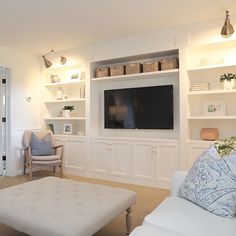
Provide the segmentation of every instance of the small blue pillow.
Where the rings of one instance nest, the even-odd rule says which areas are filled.
[[[217,215],[227,217],[236,217],[236,151],[222,157],[218,153],[214,145],[211,145],[207,150],[200,155],[191,168],[188,173],[185,180],[182,184],[179,190],[178,195],[192,202]]]
[[[51,136],[52,135],[48,134],[44,137],[42,139],[38,138],[32,131],[31,138],[31,152],[33,156],[46,156],[53,155],[53,151],[52,144]]]

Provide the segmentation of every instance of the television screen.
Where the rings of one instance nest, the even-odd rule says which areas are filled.
[[[162,86],[145,87],[135,88],[120,89],[110,90],[104,90],[104,112],[105,120],[104,124],[105,128],[118,129],[173,129],[173,85],[166,85]]]

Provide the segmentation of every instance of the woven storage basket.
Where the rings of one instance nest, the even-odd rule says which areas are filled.
[[[96,68],[95,74],[97,78],[102,77],[106,77],[110,75],[110,68],[108,67],[98,67],[100,68]]]
[[[125,66],[123,65],[112,65],[114,66],[110,66],[110,76],[114,76],[123,75],[125,74]]]
[[[204,140],[211,141],[217,140],[219,137],[219,132],[217,128],[202,128],[200,131],[200,138]]]
[[[141,73],[142,71],[142,64],[138,62],[136,63],[131,63],[126,65],[126,74],[128,74]]]
[[[159,71],[160,69],[160,62],[158,61],[145,61],[147,62],[143,62],[143,72],[150,72]]]
[[[176,58],[170,58],[160,59],[161,66],[161,70],[168,70],[175,69],[179,68],[179,62],[178,58],[174,57]]]

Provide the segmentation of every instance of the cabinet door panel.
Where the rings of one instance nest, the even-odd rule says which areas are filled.
[[[78,140],[68,139],[66,142],[66,152],[65,163],[66,167],[72,167],[77,169],[84,170],[86,169],[86,154],[85,141],[83,140]]]
[[[100,173],[108,173],[110,168],[110,162],[111,156],[110,158],[111,152],[108,144],[106,141],[94,140],[92,142],[92,171]]]
[[[155,158],[154,147],[154,143],[140,142],[134,142],[133,145],[133,175],[138,178],[149,179],[153,180],[155,177]]]
[[[111,173],[115,175],[128,176],[130,171],[130,167],[129,148],[129,143],[124,141],[125,142],[121,142],[112,142],[111,147],[111,153],[112,151],[111,160]]]
[[[173,174],[177,169],[178,171],[178,157],[179,155],[178,146],[177,144],[167,143],[159,144],[155,147],[157,147],[157,179],[161,181],[168,182],[170,182]]]
[[[210,145],[208,141],[206,144],[196,144],[198,143],[194,144],[193,142],[193,144],[189,144],[189,145],[188,149],[189,147],[188,163],[188,168],[190,168],[194,162],[202,152],[204,152]]]

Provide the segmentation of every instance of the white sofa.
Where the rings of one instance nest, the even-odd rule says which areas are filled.
[[[143,225],[135,228],[131,234],[131,236],[190,236],[223,236],[221,235],[230,236],[236,236],[236,218],[226,218],[218,216],[205,210],[197,205],[177,196],[178,191],[181,184],[186,176],[187,172],[176,172],[173,177],[171,193],[171,196],[166,198],[157,208],[144,218]]]

